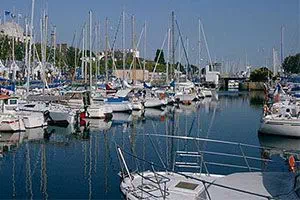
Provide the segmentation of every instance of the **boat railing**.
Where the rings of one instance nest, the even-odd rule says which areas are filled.
[[[274,199],[270,196],[264,195],[249,191],[232,187],[226,185],[215,183],[214,181],[210,181],[202,179],[201,176],[192,176],[186,173],[173,171],[165,167],[146,160],[135,155],[129,152],[122,149],[117,145],[118,158],[119,158],[122,173],[123,177],[121,178],[129,177],[130,180],[134,180],[132,175],[137,175],[157,185],[154,190],[148,191],[142,187],[147,185],[142,180],[142,184],[136,188],[131,181],[132,187],[136,189],[140,190],[140,192],[144,192],[150,196],[146,199],[157,199],[159,198],[166,199],[169,194],[168,189],[165,184],[170,181],[170,179],[157,172],[153,169],[155,167],[164,171],[168,173],[171,173],[179,175],[189,179],[201,182],[203,185],[203,192],[207,195],[207,199],[211,200],[211,196],[209,192],[208,187],[213,185],[213,186],[242,193],[262,198],[267,199]],[[123,153],[135,159],[146,163],[151,165],[151,171],[155,180],[153,180],[148,176],[144,176],[144,172],[140,173],[136,172],[134,174],[130,172],[124,157]],[[154,194],[158,189],[161,195]],[[163,177],[160,181],[158,177]],[[139,196],[138,199],[144,199]],[[135,192],[133,195],[137,195]],[[162,186],[163,183],[163,188]]]
[[[151,171],[153,175],[149,175],[145,176],[143,172],[139,172],[137,171],[133,174],[140,176],[144,182],[144,180],[146,180],[152,183],[153,183],[151,191],[144,188],[148,186],[143,184],[136,187],[140,192],[148,194],[150,198],[151,197],[157,199],[161,198],[166,199],[166,197],[170,194],[168,193],[166,185],[170,180],[169,178],[161,174],[156,172],[154,168],[155,164],[153,163],[148,162],[151,166]],[[132,154],[123,150],[119,147],[117,147],[118,156],[120,163],[122,173],[120,174],[124,177],[129,177],[131,181],[132,179],[133,181],[132,173],[130,172],[124,157],[123,153],[133,156],[138,160],[144,160],[142,161],[146,162],[148,161],[138,158],[140,157],[135,156]],[[159,195],[155,192],[159,191],[160,195]]]
[[[262,152],[265,150],[271,150],[271,148],[248,144],[220,140],[205,138],[196,137],[180,136],[171,135],[153,134],[145,134],[149,137],[152,144],[161,164],[165,167],[165,165],[157,148],[151,138],[156,137],[173,139],[178,140],[182,140],[195,142],[198,147],[196,151],[180,150],[175,151],[175,157],[181,159],[188,158],[187,161],[181,161],[175,160],[174,167],[178,168],[195,169],[199,170],[200,174],[204,173],[209,174],[208,166],[216,166],[229,168],[233,169],[246,170],[250,172],[253,171],[262,171],[264,170],[256,166],[251,166],[251,163],[257,162],[266,164],[271,163],[275,163],[275,161],[267,157],[259,156],[261,157],[250,155],[246,150],[250,149],[259,150]],[[204,142],[207,146],[209,143],[214,144],[228,145],[228,149],[235,149],[239,151],[233,153],[225,152],[211,151],[204,148],[199,148],[200,144],[197,142]],[[209,155],[214,156],[218,156],[222,157],[221,161],[211,160],[203,159]],[[226,157],[227,160],[234,161],[234,159],[239,159],[238,164],[226,163],[224,161]]]

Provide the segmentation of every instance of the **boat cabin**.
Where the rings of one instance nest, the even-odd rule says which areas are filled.
[[[0,100],[1,112],[5,113],[7,112],[16,110],[18,107],[18,98],[16,97],[14,97],[6,95],[0,95]]]

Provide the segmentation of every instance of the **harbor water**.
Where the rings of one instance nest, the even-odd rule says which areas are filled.
[[[143,113],[135,112],[131,114],[123,113],[114,113],[112,121],[108,122],[101,120],[91,120],[82,128],[49,126],[46,130],[40,129],[34,129],[21,133],[14,133],[18,145],[2,155],[0,159],[0,199],[112,199],[122,199],[123,197],[119,188],[121,180],[119,174],[121,170],[116,148],[120,147],[130,154],[142,158],[139,160],[125,155],[126,160],[131,170],[146,170],[150,169],[149,163],[140,161],[146,160],[168,169],[179,170],[187,170],[174,166],[179,159],[175,152],[180,150],[191,151],[204,150],[208,152],[212,151],[234,153],[239,150],[223,144],[217,144],[206,142],[177,141],[176,137],[182,136],[207,138],[217,140],[222,140],[259,146],[272,146],[285,149],[290,147],[294,150],[300,149],[300,141],[295,139],[287,139],[268,136],[262,136],[257,133],[262,113],[263,93],[256,93],[220,92],[216,97],[204,99],[191,105],[184,105],[168,107],[164,110],[148,109]],[[273,155],[280,164],[264,166],[260,163],[249,163],[258,168],[268,168],[268,170],[285,171],[285,163],[280,160],[280,155]],[[228,174],[239,170],[220,166],[209,166],[209,173]],[[208,155],[203,158],[208,162],[219,160],[230,163],[231,159],[218,155]],[[242,151],[258,157],[265,156],[261,149],[251,148]],[[5,143],[4,139],[13,133],[1,133],[1,142]],[[241,159],[235,162],[239,163],[245,162]]]

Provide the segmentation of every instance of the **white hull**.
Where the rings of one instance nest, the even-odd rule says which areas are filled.
[[[132,200],[145,199],[163,199],[161,192],[157,187],[159,187],[158,184],[155,184],[156,180],[157,174],[155,175],[151,172],[142,172],[143,176],[149,178],[154,181],[147,180],[138,175],[132,174],[133,178],[131,181],[129,177],[125,178],[121,183],[120,188],[123,194],[125,195],[126,199]],[[191,179],[181,176],[177,174],[164,172],[157,172],[161,175],[166,178],[166,199],[182,200],[195,199],[193,200],[199,199],[198,195],[205,189],[203,184],[199,184],[199,181]],[[179,188],[174,187],[180,182],[186,182],[197,185],[197,188],[194,190],[186,190]],[[200,179],[210,182],[212,182],[218,178],[220,178],[223,176],[215,175],[210,175],[210,176],[203,174]],[[199,179],[201,176],[191,173],[185,173],[185,174]],[[143,185],[145,190],[149,190],[149,193],[144,192],[140,189]],[[163,190],[165,184],[161,183],[160,186]],[[155,195],[158,198],[154,198]]]
[[[25,126],[23,121],[20,117],[20,119],[16,118],[10,118],[2,117],[2,119],[0,121],[0,132],[10,132],[25,131]]]
[[[69,124],[74,124],[75,120],[75,114],[71,112],[67,112],[56,110],[50,110],[50,116],[54,123]]]
[[[132,102],[132,109],[135,110],[142,110],[143,108],[143,106],[141,102]]]
[[[202,90],[202,94],[203,93],[205,97],[212,97],[212,92],[209,90]]]
[[[96,106],[89,107],[87,110],[87,118],[98,119],[103,119],[107,118],[108,114],[112,114],[112,109],[110,107],[106,107],[103,105],[94,105]]]
[[[295,137],[300,137],[300,120],[276,120],[272,119],[270,120],[264,120],[261,124],[259,131],[259,132],[268,134],[284,136]]]
[[[194,94],[176,94],[174,98],[177,100],[178,98],[179,102],[189,102],[193,101],[196,97],[196,95]]]
[[[111,127],[112,123],[111,121],[107,122],[105,120],[93,119],[85,119],[89,124],[89,126],[91,130],[102,131],[109,130]]]
[[[115,102],[111,103],[105,103],[105,107],[106,106],[110,107],[113,112],[131,112],[132,110],[132,106],[130,102]]]
[[[47,126],[47,122],[45,122],[44,115],[41,113],[27,113],[23,115],[23,119],[24,123],[26,129],[30,129],[35,128]]]
[[[44,128],[38,127],[40,128],[26,129],[26,133],[27,139],[28,141],[32,141],[43,140],[44,138]]]
[[[131,115],[127,113],[114,113],[112,119],[113,124],[120,124],[127,123],[132,121],[132,115]]]
[[[161,107],[166,105],[168,103],[165,100],[161,100],[157,98],[148,98],[150,99],[145,99],[144,102],[144,107],[147,108],[156,108]]]

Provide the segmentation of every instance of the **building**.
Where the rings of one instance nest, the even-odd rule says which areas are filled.
[[[126,71],[120,70],[115,70],[114,72],[114,76],[118,77],[116,78],[121,78],[122,80],[123,76],[124,74],[125,76],[125,78],[128,79],[132,79],[132,70],[124,70]],[[142,81],[143,79],[143,70],[136,70],[136,79]],[[149,80],[149,71],[147,70],[145,70],[145,80]]]
[[[206,83],[211,83],[216,85],[216,87],[219,83],[220,72],[218,71],[216,71],[212,70],[210,66],[208,64],[205,69],[205,79]]]
[[[14,22],[7,22],[3,24],[0,24],[0,35],[4,36],[8,36],[8,37],[12,38],[14,37],[16,41],[18,41],[23,42],[25,37],[24,34],[24,30],[21,26]]]

